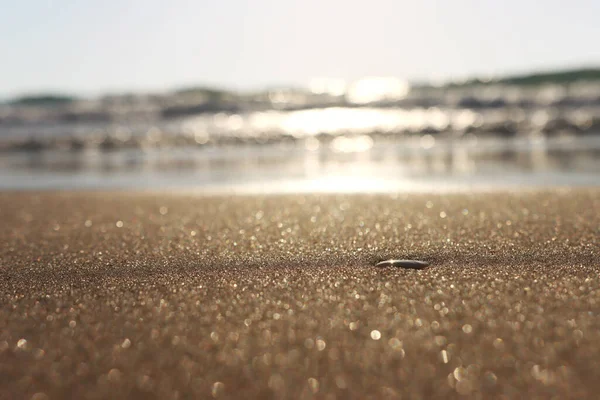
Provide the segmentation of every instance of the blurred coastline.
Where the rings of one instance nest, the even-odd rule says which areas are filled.
[[[166,187],[201,188],[216,187],[274,191],[285,189],[379,191],[438,187],[442,181],[451,185],[600,185],[600,69],[586,69],[433,85],[410,84],[394,78],[372,77],[349,83],[334,79],[316,79],[306,89],[281,88],[245,93],[198,87],[159,94],[121,94],[82,99],[58,93],[19,97],[0,102],[0,189],[127,188],[161,188]]]

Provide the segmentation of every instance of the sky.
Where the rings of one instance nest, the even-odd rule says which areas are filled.
[[[307,86],[313,78],[328,77],[351,81],[366,76],[391,76],[414,81],[443,80],[583,66],[600,66],[600,22],[600,0],[374,0],[364,1],[342,0],[70,0],[0,0],[0,97],[53,91],[84,94],[126,91],[158,91],[197,85],[247,90],[278,86]]]

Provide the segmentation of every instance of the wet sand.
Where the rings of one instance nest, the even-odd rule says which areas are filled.
[[[413,398],[595,398],[600,387],[600,189],[559,190],[435,195],[205,197],[187,194],[124,193],[0,193],[0,399],[108,398],[173,399],[202,398]],[[425,260],[431,265],[423,270],[373,267],[380,260],[391,258]]]

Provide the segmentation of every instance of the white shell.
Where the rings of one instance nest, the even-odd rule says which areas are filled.
[[[422,269],[430,265],[428,262],[415,260],[402,260],[391,259],[376,263],[376,267],[398,267],[414,269]]]

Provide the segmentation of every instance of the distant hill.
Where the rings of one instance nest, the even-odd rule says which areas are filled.
[[[570,83],[580,81],[591,81],[600,80],[600,69],[578,69],[576,70],[572,70],[557,72],[538,73],[504,78],[498,80],[502,83],[525,85],[535,85],[547,83]]]
[[[71,96],[64,95],[46,94],[41,95],[34,95],[22,96],[11,100],[7,103],[14,105],[29,105],[33,106],[42,105],[56,105],[72,103],[78,99]]]
[[[600,68],[584,68],[579,69],[560,71],[535,73],[502,77],[489,80],[476,79],[472,79],[459,83],[450,83],[445,86],[452,87],[461,87],[477,85],[504,84],[531,86],[546,84],[566,84],[584,81],[600,81]]]

